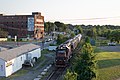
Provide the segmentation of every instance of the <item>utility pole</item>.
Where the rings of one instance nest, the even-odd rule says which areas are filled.
[[[56,35],[54,34],[56,34],[55,30],[57,27],[54,23],[54,27],[53,36],[56,40]]]

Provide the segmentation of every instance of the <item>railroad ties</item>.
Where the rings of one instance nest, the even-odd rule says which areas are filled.
[[[59,80],[59,79],[63,73],[66,69],[67,68],[56,68],[48,77],[46,80]]]

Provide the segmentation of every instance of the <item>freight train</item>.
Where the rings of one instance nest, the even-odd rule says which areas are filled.
[[[73,38],[68,40],[62,44],[57,47],[56,50],[55,64],[56,67],[66,67],[68,65],[69,61],[73,54],[72,53],[73,51],[77,46],[81,39],[82,35],[80,34],[77,35]]]

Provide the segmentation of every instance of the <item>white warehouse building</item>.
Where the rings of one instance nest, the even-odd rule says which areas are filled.
[[[32,44],[25,44],[27,45],[23,45],[19,47],[4,51],[0,52],[0,76],[8,77],[9,76],[15,72],[21,69],[23,64],[24,64],[25,60],[35,59],[36,61],[41,55],[41,51],[40,46],[39,46]]]

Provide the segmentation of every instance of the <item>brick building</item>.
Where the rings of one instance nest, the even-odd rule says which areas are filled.
[[[19,38],[27,38],[27,37],[39,39],[44,37],[44,16],[42,16],[40,12],[33,12],[32,15],[6,15],[0,14],[0,28],[1,28],[6,31],[8,31],[9,35],[12,37],[17,36]]]

